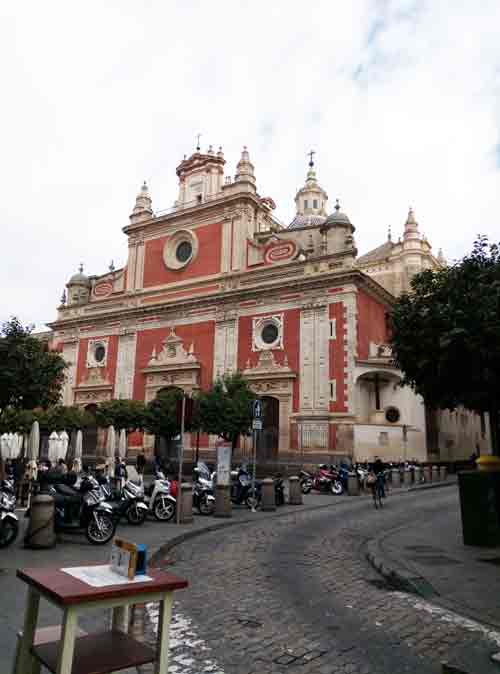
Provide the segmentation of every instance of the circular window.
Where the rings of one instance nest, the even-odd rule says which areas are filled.
[[[192,244],[188,241],[183,241],[176,247],[176,257],[179,262],[184,263],[190,259],[192,255]]]
[[[279,331],[277,325],[274,323],[267,323],[263,328],[261,334],[262,341],[266,344],[273,344],[278,339],[279,335]]]
[[[395,407],[390,407],[386,409],[385,416],[386,420],[390,423],[397,423],[400,419],[400,414],[399,410]]]
[[[94,356],[94,358],[96,362],[100,363],[104,360],[106,353],[105,345],[99,344],[95,347]]]

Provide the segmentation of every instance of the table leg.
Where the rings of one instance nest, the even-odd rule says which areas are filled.
[[[33,645],[38,616],[40,596],[38,592],[29,586],[28,591],[26,609],[23,632],[14,670],[15,674],[26,674],[33,670],[34,659],[31,654],[30,650]]]
[[[173,593],[169,592],[164,597],[160,604],[159,620],[158,625],[158,637],[157,658],[155,670],[155,674],[167,674],[168,670],[169,652],[170,628],[173,599]]]
[[[58,660],[56,674],[70,674],[72,669],[74,648],[76,633],[78,615],[76,609],[70,607],[65,610],[62,627],[61,642],[60,641]]]
[[[129,608],[128,604],[123,606],[119,606],[114,608],[112,612],[112,619],[111,624],[112,630],[122,631],[120,632],[128,633],[129,621]]]

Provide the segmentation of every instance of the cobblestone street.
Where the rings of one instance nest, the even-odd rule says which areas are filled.
[[[455,488],[425,493],[390,496],[383,511],[375,511],[368,500],[338,499],[338,506],[274,518],[250,526],[232,527],[187,541],[169,553],[173,571],[190,579],[190,589],[180,595],[176,607],[178,618],[189,626],[189,647],[180,640],[174,644],[171,673],[192,673],[259,674],[276,671],[291,674],[387,674],[440,672],[439,662],[446,660],[462,664],[472,674],[498,671],[489,660],[490,653],[500,650],[500,634],[464,620],[414,596],[390,588],[366,560],[366,542],[384,530],[407,523],[411,526],[432,526],[433,512],[456,508],[458,504]]]

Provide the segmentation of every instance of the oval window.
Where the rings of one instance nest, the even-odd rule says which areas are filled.
[[[388,407],[385,414],[386,420],[390,423],[396,423],[399,421],[400,417],[400,413],[398,409],[394,407]]]
[[[105,345],[99,344],[95,347],[94,356],[94,358],[96,362],[101,362],[104,360],[106,353]]]
[[[277,341],[279,336],[279,332],[278,328],[275,323],[268,323],[263,327],[261,335],[262,341],[266,344],[272,344]]]
[[[192,244],[188,241],[183,241],[176,247],[176,257],[179,262],[184,263],[190,259],[192,255]]]

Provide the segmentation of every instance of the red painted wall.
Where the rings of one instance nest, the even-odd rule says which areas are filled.
[[[344,349],[347,337],[343,302],[338,302],[329,305],[329,316],[330,320],[336,319],[336,330],[335,339],[329,339],[329,379],[336,379],[336,402],[330,402],[330,412],[347,412],[347,387],[345,383],[345,374],[347,363]]]
[[[336,448],[336,441],[337,429],[336,425],[332,424],[329,424],[329,449],[331,450],[335,450]]]
[[[183,345],[187,352],[193,343],[195,356],[201,364],[200,384],[203,389],[208,388],[212,381],[213,375],[213,359],[215,326],[213,321],[208,321],[186,325],[175,326],[175,334],[183,340]],[[136,369],[134,380],[133,395],[134,399],[145,400],[145,376],[141,371],[149,362],[153,348],[156,348],[157,354],[161,351],[164,340],[170,332],[170,327],[140,331],[137,336]]]
[[[221,266],[221,247],[222,223],[214,223],[193,230],[197,237],[199,246],[196,258],[185,267],[179,270],[171,270],[166,268],[163,258],[163,252],[164,246],[169,237],[167,236],[151,240],[145,242],[144,283],[144,288],[177,282],[179,281],[219,273]]]
[[[78,358],[76,378],[76,384],[80,385],[84,379],[88,376],[88,370],[86,366],[88,343],[90,339],[108,339],[108,350],[106,364],[104,367],[98,369],[103,372],[103,377],[109,381],[114,386],[115,382],[118,342],[118,335],[112,335],[103,337],[81,338],[79,343]]]
[[[288,359],[288,364],[291,369],[297,373],[297,378],[293,384],[293,412],[297,412],[299,408],[299,378],[298,376],[300,364],[300,308],[276,312],[284,315],[284,349],[273,349],[275,360],[278,364],[283,364],[285,352]],[[247,368],[247,361],[250,360],[250,367],[254,367],[257,364],[260,352],[252,350],[252,326],[253,318],[270,315],[270,311],[265,313],[257,314],[250,316],[244,316],[239,318],[238,369],[242,371]]]
[[[388,337],[386,323],[386,317],[387,307],[375,299],[360,290],[357,295],[357,334],[358,358],[363,360],[368,358],[369,354],[369,343],[373,342],[378,344],[386,342]]]

